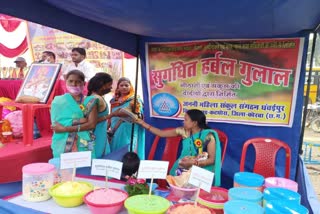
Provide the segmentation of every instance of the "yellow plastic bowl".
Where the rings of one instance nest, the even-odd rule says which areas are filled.
[[[53,198],[55,202],[59,205],[63,207],[75,207],[80,205],[84,202],[83,199],[84,195],[86,195],[86,194],[94,189],[94,187],[91,183],[82,181],[76,181],[76,182],[87,185],[90,189],[88,189],[88,191],[78,194],[70,195],[61,195],[55,194],[53,190],[64,184],[64,182],[56,184],[49,189],[49,193]]]

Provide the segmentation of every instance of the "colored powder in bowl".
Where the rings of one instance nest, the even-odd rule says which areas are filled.
[[[125,207],[130,210],[131,209],[137,210],[134,212],[150,212],[155,211],[153,212],[161,211],[165,212],[169,207],[170,206],[170,202],[168,200],[158,196],[152,195],[149,198],[149,195],[138,195],[130,197],[125,201]]]
[[[87,184],[83,183],[67,181],[59,186],[55,189],[53,190],[53,194],[63,196],[70,196],[79,194],[83,194],[91,191],[92,189]]]
[[[118,203],[125,200],[127,196],[127,195],[119,191],[118,191],[111,189],[105,190],[107,189],[98,189],[89,194],[86,198],[89,202],[96,204],[111,204]]]
[[[211,213],[208,209],[197,206],[195,207],[194,205],[188,204],[187,205],[179,206],[178,206],[174,209],[171,211],[170,210],[170,214],[196,214],[194,213],[199,214],[211,214]]]

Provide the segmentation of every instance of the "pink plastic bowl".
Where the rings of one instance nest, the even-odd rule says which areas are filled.
[[[189,203],[179,203],[172,206],[171,206],[167,212],[167,214],[171,214],[177,207],[187,205],[187,204],[194,205],[194,203],[187,202]],[[214,210],[204,206],[198,203],[197,206],[198,206],[202,208],[204,208],[210,211],[211,213],[212,214],[216,214],[216,212]]]
[[[88,193],[84,196],[84,202],[86,203],[90,210],[92,214],[99,214],[103,213],[114,214],[120,213],[118,212],[123,208],[124,202],[128,197],[128,196],[127,192],[124,191],[119,189],[109,188],[111,189],[122,193],[126,195],[126,198],[119,202],[110,204],[96,204],[91,202],[87,200],[87,196],[94,192],[95,191],[92,191]]]
[[[269,177],[265,179],[265,188],[272,187],[279,187],[284,188],[297,192],[298,190],[298,184],[294,181],[289,179],[277,177]]]
[[[188,199],[192,199],[196,196],[197,190],[197,188],[183,188],[175,186],[171,184],[169,184],[171,189],[171,191],[173,194],[175,196],[179,198]]]

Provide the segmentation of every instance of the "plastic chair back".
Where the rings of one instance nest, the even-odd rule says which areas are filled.
[[[222,156],[221,157],[221,163],[222,165],[225,157],[225,156],[227,148],[228,142],[228,137],[225,132],[222,131],[218,129],[212,129],[217,132],[221,145]]]
[[[254,147],[256,155],[253,172],[257,173],[265,177],[272,177],[276,176],[275,173],[276,158],[277,154],[280,149],[285,149],[285,178],[289,178],[290,174],[291,156],[291,150],[289,146],[285,143],[277,139],[269,138],[253,138],[246,141],[243,147],[241,158],[240,167],[240,171],[244,171],[245,165],[245,160],[248,147],[251,145]]]

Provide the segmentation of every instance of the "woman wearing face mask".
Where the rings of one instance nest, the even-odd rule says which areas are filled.
[[[109,109],[107,104],[103,97],[103,96],[111,91],[112,87],[113,79],[109,74],[100,72],[102,73],[97,73],[93,78],[91,78],[88,84],[88,96],[92,95],[98,99],[98,115],[97,124],[94,133],[96,137],[95,142],[95,150],[96,158],[101,158],[102,156],[110,153],[110,146],[108,141],[106,132],[107,128],[107,119],[111,118],[112,114],[109,114]]]
[[[112,114],[119,117],[112,117],[110,127],[110,133],[113,135],[111,143],[111,152],[115,151],[127,145],[129,150],[130,148],[131,139],[132,133],[132,123],[126,121],[121,118],[121,113],[117,111],[123,108],[129,109],[132,112],[136,114],[139,118],[143,118],[143,102],[138,98],[136,101],[136,107],[137,108],[133,109],[134,105],[134,90],[130,81],[128,78],[123,77],[118,80],[115,96],[110,102]],[[145,131],[139,124],[134,124],[133,141],[133,151],[138,154],[139,158],[144,161],[145,157]]]
[[[85,76],[80,70],[72,70],[66,74],[66,87],[69,93],[63,94],[65,95],[55,97],[51,105],[51,116],[52,128],[54,132],[51,146],[54,158],[59,158],[62,153],[81,151],[92,151],[92,157],[95,157],[94,147],[95,139],[93,132],[93,130],[96,126],[98,117],[97,104],[97,99],[93,96],[84,96],[83,93]]]

